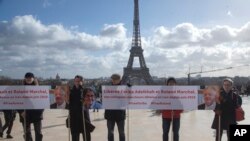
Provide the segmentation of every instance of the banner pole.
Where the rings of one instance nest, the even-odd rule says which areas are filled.
[[[85,109],[83,105],[82,111],[83,121],[84,135],[84,141],[87,141],[86,132],[86,128],[85,119],[85,115],[84,111]]]
[[[69,123],[71,123],[70,119],[71,121],[70,110],[70,98],[69,100],[70,94],[70,89],[69,85],[65,85],[67,86],[66,89],[67,93],[66,91],[66,105],[68,102],[68,110],[67,108],[68,112],[68,122],[67,120],[68,124],[68,141],[72,140],[70,139],[71,137],[71,124]]]
[[[219,130],[218,133],[219,135],[218,138],[219,136],[218,141],[221,141],[221,115],[219,115]],[[222,132],[223,132],[223,131],[222,130]]]
[[[130,124],[129,119],[130,121],[129,114],[129,108],[127,110],[128,116],[127,120],[128,118],[127,123],[127,141],[129,141],[129,136],[130,138],[129,133],[129,122]]]
[[[173,116],[173,112],[174,112],[172,108],[171,115],[171,120],[170,125],[170,129],[169,129],[171,133],[171,141],[173,141],[173,129],[172,131],[173,127],[173,121],[174,123]]]
[[[68,122],[67,120],[68,124],[68,141],[70,141],[70,135],[71,137],[70,133],[71,129],[70,126],[71,128],[70,123],[70,114],[68,110]]]
[[[24,133],[25,141],[27,140],[27,135],[26,130],[27,132],[26,126],[27,128],[26,124],[27,126],[26,119],[26,110],[24,108],[24,117],[23,115],[24,121]]]

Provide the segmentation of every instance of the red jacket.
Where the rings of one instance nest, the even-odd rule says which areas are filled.
[[[171,119],[172,117],[175,118],[180,118],[180,114],[184,111],[182,110],[163,110],[162,113],[162,118],[166,118]]]

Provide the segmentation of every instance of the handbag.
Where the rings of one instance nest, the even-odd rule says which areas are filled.
[[[95,128],[95,126],[89,122],[86,122],[87,130],[90,130],[88,131],[93,132]]]
[[[245,119],[245,113],[241,106],[239,106],[238,109],[237,107],[235,112],[236,114],[236,121],[241,121]]]
[[[236,108],[235,112],[236,116],[235,114],[236,118],[236,121],[241,121],[245,119],[245,113],[241,106],[242,102],[242,100],[240,96],[238,95],[236,95],[236,102],[238,107]],[[241,102],[239,102],[240,99]]]

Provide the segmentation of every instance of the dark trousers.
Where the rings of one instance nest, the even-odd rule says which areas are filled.
[[[7,132],[5,132],[9,135],[11,132],[13,125],[14,119],[15,121],[15,116],[16,112],[11,110],[6,111],[8,110],[4,111],[5,124],[4,125],[2,128],[2,132],[6,131],[4,130],[7,129]]]
[[[222,136],[223,132],[223,130],[221,129],[219,134],[219,129],[216,129],[216,137],[215,141],[221,141]],[[229,135],[229,130],[226,130],[227,134],[227,140],[229,141],[230,133]]]
[[[2,130],[2,122],[0,117],[0,133],[4,132]]]
[[[42,122],[40,121],[36,122],[34,122],[33,125],[34,125],[35,137],[35,141],[42,141],[43,136],[42,133],[41,128],[42,130]],[[26,138],[26,140],[24,141],[33,141],[31,133],[31,123],[26,122],[28,123],[26,123],[26,128],[24,128],[24,123],[22,122],[25,133],[24,138]]]
[[[115,123],[117,124],[119,135],[119,141],[125,141],[125,133],[124,128],[125,124],[125,120],[118,121],[108,120],[107,120],[108,136],[108,141],[114,141],[114,131]]]
[[[80,137],[79,139],[80,136],[80,133],[71,133],[72,135],[72,141],[80,141]],[[91,141],[91,136],[89,132],[86,132],[86,139],[87,141]],[[81,133],[83,138],[83,141],[85,141],[85,138],[84,133]]]
[[[169,141],[169,135],[168,135],[169,133],[171,122],[174,124],[172,124],[173,137],[174,141],[179,141],[179,136],[180,122],[180,118],[173,118],[173,122],[172,121],[172,119],[162,118],[162,122],[163,134],[163,141]]]

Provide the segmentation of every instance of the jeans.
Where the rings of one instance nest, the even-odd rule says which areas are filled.
[[[170,119],[162,118],[162,122],[163,134],[163,141],[168,141],[169,136],[168,136],[170,128],[171,122],[174,124],[172,124],[173,137],[174,141],[179,141],[179,136],[180,122],[180,118],[173,118],[173,122],[172,121],[172,119]]]
[[[125,124],[125,120],[117,121],[107,120],[108,136],[108,141],[114,141],[114,131],[115,123],[117,124],[119,135],[119,141],[125,141],[125,133],[124,128]]]
[[[39,122],[35,122],[33,123],[34,127],[35,135],[35,141],[42,141],[43,136],[41,131],[42,127],[42,123],[40,120]],[[24,128],[25,133],[24,137],[25,139],[25,141],[33,141],[31,133],[31,123],[26,123],[26,128]],[[24,127],[24,123],[21,124],[23,124],[23,128]]]

